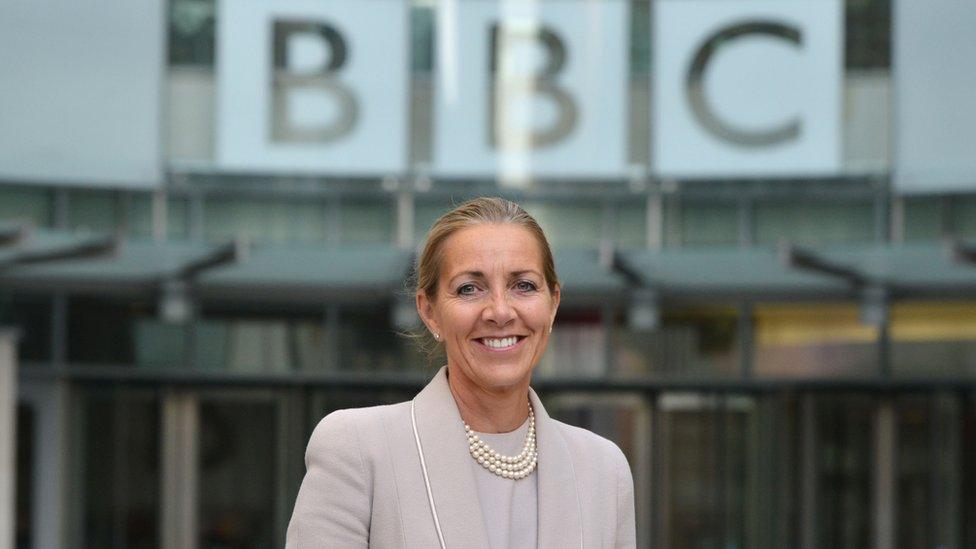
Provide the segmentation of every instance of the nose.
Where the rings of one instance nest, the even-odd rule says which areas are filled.
[[[507,294],[503,291],[496,291],[491,293],[490,301],[486,305],[483,311],[482,317],[485,321],[493,323],[499,326],[503,326],[511,322],[515,318],[516,314],[514,309],[509,302]]]

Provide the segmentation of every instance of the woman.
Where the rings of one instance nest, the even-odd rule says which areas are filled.
[[[322,420],[313,433],[306,452],[307,470],[287,532],[286,549],[381,547],[426,548],[510,548],[635,547],[633,481],[624,454],[609,440],[550,418],[529,383],[532,371],[545,350],[560,300],[560,289],[548,241],[535,220],[514,203],[498,198],[477,198],[454,209],[434,223],[418,263],[416,303],[421,318],[437,344],[443,346],[448,362],[412,401],[395,405],[336,411]]]

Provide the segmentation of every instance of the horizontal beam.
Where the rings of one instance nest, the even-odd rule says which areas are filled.
[[[303,387],[313,389],[397,389],[412,393],[423,387],[433,375],[434,369],[428,373],[412,372],[341,372],[256,374],[225,371],[191,371],[175,366],[171,369],[100,366],[70,366],[64,370],[56,370],[51,366],[33,364],[20,368],[23,379],[63,379],[82,384],[125,383],[137,385],[170,386]],[[976,376],[949,378],[907,378],[893,379],[880,377],[840,379],[727,379],[634,379],[620,380],[609,378],[577,377],[542,378],[535,380],[531,385],[539,391],[612,393],[619,392],[688,392],[756,394],[790,392],[838,392],[905,393],[922,390],[976,390]]]
[[[871,281],[864,274],[851,267],[831,261],[809,250],[788,243],[781,246],[781,259],[788,267],[812,272],[842,279],[854,286],[867,286]]]
[[[249,248],[248,242],[242,238],[237,238],[232,241],[219,246],[207,255],[185,264],[178,270],[177,278],[186,279],[194,277],[198,275],[202,272],[215,267],[246,261],[248,256]]]
[[[948,243],[948,248],[950,257],[953,262],[958,263],[966,264],[970,266],[976,267],[976,245],[966,243],[959,240],[953,240]]]
[[[0,262],[0,271],[19,266],[60,261],[80,259],[93,259],[113,256],[118,253],[121,243],[121,238],[116,236],[94,238],[47,249],[26,251]]]
[[[27,224],[15,223],[7,225],[0,226],[0,247],[13,246],[20,245],[26,238],[29,232]]]

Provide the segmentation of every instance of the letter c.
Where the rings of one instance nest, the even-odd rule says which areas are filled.
[[[737,39],[751,35],[764,35],[783,40],[798,48],[802,45],[802,38],[799,28],[780,23],[765,21],[746,21],[727,26],[710,36],[697,51],[686,75],[686,86],[691,109],[697,121],[713,135],[734,145],[745,147],[760,147],[778,144],[796,139],[799,135],[801,127],[800,119],[795,117],[778,126],[765,130],[744,130],[733,126],[720,118],[706,99],[704,89],[704,73],[709,62],[719,48],[728,46]]]

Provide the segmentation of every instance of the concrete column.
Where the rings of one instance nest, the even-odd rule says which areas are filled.
[[[816,396],[812,394],[801,395],[800,408],[801,444],[800,451],[801,455],[800,484],[801,488],[800,501],[801,514],[800,519],[800,549],[816,549],[818,544],[818,518],[817,514],[818,496],[818,478],[819,474],[816,405]]]
[[[891,398],[884,398],[878,405],[875,422],[875,468],[873,493],[874,507],[874,549],[894,549],[896,545],[895,526],[897,507],[897,467],[896,463],[897,443],[897,419],[894,404]]]
[[[165,395],[162,413],[162,450],[163,458],[161,506],[162,510],[162,549],[197,549],[199,499],[198,462],[199,450],[199,401],[195,396],[177,392]]]
[[[16,517],[16,447],[17,379],[17,356],[16,349],[17,331],[10,329],[0,329],[0,549],[13,549],[15,538],[14,526]]]
[[[67,498],[71,477],[68,472],[69,438],[68,420],[69,416],[69,389],[66,381],[23,381],[18,388],[20,400],[34,411],[32,479],[33,492],[31,515],[31,527],[33,547],[49,549],[60,549],[67,546],[67,530],[71,517],[68,511]]]

